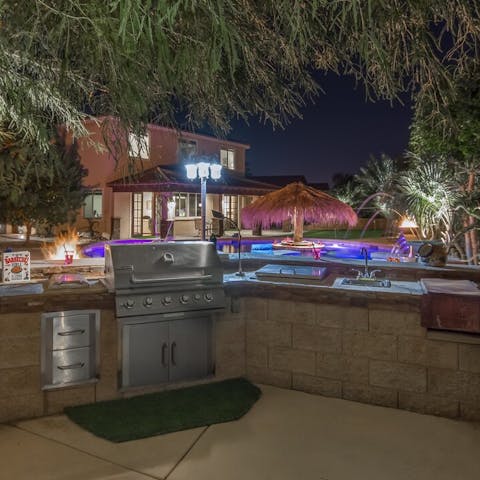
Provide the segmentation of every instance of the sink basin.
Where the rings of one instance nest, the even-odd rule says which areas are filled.
[[[327,274],[327,267],[306,266],[292,265],[290,266],[286,265],[268,264],[255,272],[256,277],[260,280],[292,283],[313,284],[320,282],[324,279]]]
[[[390,280],[384,279],[358,278],[352,279],[354,278],[343,278],[340,285],[348,285],[368,287],[379,287],[390,288],[391,284]]]

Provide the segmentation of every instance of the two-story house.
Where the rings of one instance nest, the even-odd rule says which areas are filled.
[[[123,153],[114,155],[107,146],[101,124],[91,120],[86,122],[90,139],[79,139],[79,152],[82,163],[88,170],[88,176],[83,180],[88,189],[83,210],[77,218],[77,228],[84,229],[93,222],[97,231],[110,233],[113,238],[159,235],[190,236],[199,235],[199,221],[201,214],[200,181],[187,180],[185,164],[201,154],[216,159],[222,164],[222,175],[218,181],[207,180],[206,223],[212,227],[211,209],[218,210],[239,224],[241,209],[255,198],[277,188],[273,185],[245,178],[245,156],[249,145],[204,135],[189,133],[154,125],[148,125],[144,136],[140,137],[130,134]],[[218,232],[218,228],[213,221],[213,228]],[[109,118],[100,121],[113,121]]]

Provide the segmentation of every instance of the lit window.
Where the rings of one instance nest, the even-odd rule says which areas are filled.
[[[179,158],[181,162],[185,161],[197,154],[197,143],[193,140],[189,140],[181,138],[179,139],[178,150]]]
[[[175,202],[175,217],[196,217],[200,216],[201,212],[200,195],[195,193],[175,193],[173,197]]]
[[[84,200],[84,212],[83,214],[84,218],[102,218],[103,198],[102,191],[91,191],[87,193],[87,194]]]
[[[221,165],[226,168],[232,170],[235,168],[235,151],[233,150],[225,149],[221,149],[220,151],[220,155]]]
[[[129,157],[139,158],[144,159],[149,159],[149,137],[148,133],[145,135],[138,135],[130,132],[128,142],[129,140]]]
[[[222,198],[222,213],[227,217],[236,222],[238,217],[238,197],[230,195],[224,195]]]

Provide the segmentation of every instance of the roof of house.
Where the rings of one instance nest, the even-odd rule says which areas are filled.
[[[189,192],[196,193],[200,191],[200,181],[191,181],[187,179],[184,165],[180,164],[173,165],[158,166],[145,170],[133,176],[121,178],[108,183],[107,185],[112,188],[114,192],[144,192],[148,191],[161,192]],[[221,194],[244,195],[262,195],[275,190],[279,187],[275,185],[250,179],[245,177],[240,173],[226,169],[222,169],[222,177],[218,180],[209,180],[207,189],[209,193]]]
[[[272,176],[248,176],[249,179],[276,185],[282,187],[295,182],[300,182],[306,185],[307,181],[304,175],[276,175]]]
[[[309,186],[318,190],[329,190],[329,186],[328,183],[313,183],[307,182],[305,175],[278,175],[276,176],[250,176],[247,178],[254,180],[276,185],[282,187],[292,183],[299,182]]]
[[[246,150],[250,149],[250,145],[233,140],[225,138],[221,138],[209,135],[187,131],[177,129],[149,123],[147,127],[152,130],[161,130],[166,131],[173,132],[177,133],[179,137],[187,138],[196,139],[202,138],[208,140],[214,140],[222,144],[230,146],[235,146],[246,149]],[[115,117],[111,116],[100,116],[98,117],[91,117],[84,120],[85,123],[100,123],[106,120],[115,120]]]

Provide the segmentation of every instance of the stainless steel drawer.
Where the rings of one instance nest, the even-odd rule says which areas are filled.
[[[81,313],[83,314],[69,315],[63,315],[61,314],[52,318],[52,349],[56,350],[81,347],[90,345],[91,339],[90,331],[92,326],[91,315]]]
[[[92,350],[88,347],[80,348],[65,350],[52,351],[52,379],[51,383],[54,385],[58,384],[79,382],[87,380],[92,377],[92,365],[93,367]]]
[[[51,312],[42,314],[41,319],[41,363],[42,389],[59,388],[67,384],[95,381],[99,366],[99,344],[100,310],[70,310],[72,311]]]

